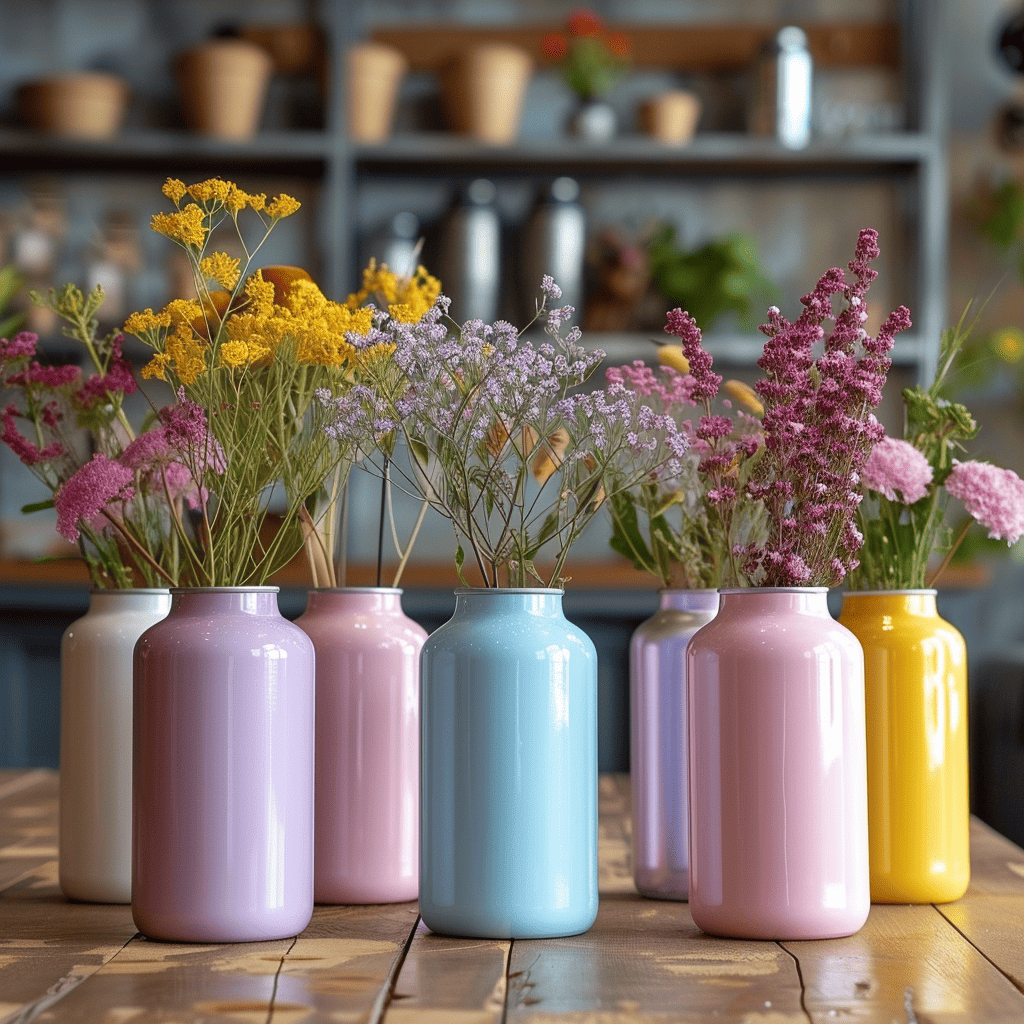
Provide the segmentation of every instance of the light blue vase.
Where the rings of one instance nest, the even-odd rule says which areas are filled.
[[[597,660],[593,641],[563,617],[560,589],[457,589],[455,615],[428,638],[422,651],[421,859],[419,908],[425,925],[446,935],[498,938],[539,938],[579,934],[593,925],[598,907],[597,824]]]

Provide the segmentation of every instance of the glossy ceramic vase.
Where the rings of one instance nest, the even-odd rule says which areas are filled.
[[[132,912],[137,928],[150,938],[183,942],[228,942],[270,940],[296,935],[309,923],[313,907],[314,651],[307,634],[279,614],[276,587],[173,589],[170,614],[139,637],[134,656],[134,802]]]
[[[165,589],[99,589],[91,592],[88,612],[66,629],[61,642],[61,700],[59,822],[59,884],[67,898],[93,902],[126,904],[131,902],[132,797],[132,659],[137,637],[168,614],[171,593]]]
[[[316,714],[314,896],[317,903],[384,903],[414,900],[418,894],[419,824],[419,663],[426,632],[401,611],[401,590],[371,587],[311,590],[306,612],[296,622],[314,642],[316,669]]]
[[[937,615],[935,590],[846,592],[839,621],[858,637],[864,650],[867,733],[868,810],[872,901],[897,903],[945,903],[960,898],[967,890],[970,874],[967,708],[968,703],[966,646],[960,633]]]
[[[870,904],[869,887],[863,655],[855,636],[829,616],[825,588],[751,588],[722,591],[718,615],[694,635],[687,648],[690,791],[690,912],[695,923],[706,932],[725,937],[772,940],[833,938],[854,933],[866,922]]]
[[[593,924],[598,910],[597,837],[597,661],[593,642],[563,617],[560,589],[459,589],[453,618],[428,637],[422,655],[421,853],[419,906],[423,921],[433,931],[449,935],[497,938],[543,938],[581,933]]]
[[[688,895],[689,857],[686,670],[685,651],[691,636],[717,614],[719,599],[717,590],[662,590],[658,611],[635,630],[630,648],[632,828],[634,880],[641,895],[659,899],[686,900]]]

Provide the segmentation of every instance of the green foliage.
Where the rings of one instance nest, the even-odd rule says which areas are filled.
[[[670,302],[689,312],[703,330],[708,328],[724,313],[735,312],[745,328],[757,326],[752,321],[754,310],[774,303],[777,292],[761,268],[756,245],[752,239],[742,234],[731,234],[709,242],[694,251],[686,251],[677,243],[675,226],[663,223],[649,239],[647,249],[652,275],[659,289]]]
[[[0,337],[8,337],[19,329],[23,322],[24,318],[21,314],[5,314],[17,294],[23,286],[24,282],[18,270],[11,264],[0,268]]]

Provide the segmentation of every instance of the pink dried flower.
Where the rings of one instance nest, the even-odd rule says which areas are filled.
[[[158,416],[166,431],[166,437],[171,448],[181,456],[183,461],[199,474],[208,467],[218,474],[226,470],[226,458],[220,443],[209,433],[206,415],[201,406],[187,398],[183,386],[178,391],[177,404],[160,409]]]
[[[25,466],[32,466],[55,460],[66,453],[64,446],[57,441],[52,441],[41,449],[19,433],[15,424],[16,408],[12,405],[8,405],[3,412],[4,429],[0,436],[0,440],[8,446]]]
[[[104,399],[108,393],[133,394],[138,389],[130,365],[122,354],[124,335],[118,335],[113,341],[111,347],[111,357],[106,374],[95,374],[85,381],[74,397],[76,404],[84,410],[89,410],[98,402]]]
[[[165,428],[161,426],[152,429],[140,435],[126,446],[119,457],[119,461],[129,469],[148,471],[156,464],[168,462],[170,449]]]
[[[12,339],[0,338],[0,361],[35,356],[38,338],[36,334],[29,332],[20,332]]]
[[[125,502],[134,497],[134,489],[131,485],[133,478],[132,471],[98,452],[62,485],[53,498],[57,513],[57,528],[59,533],[71,542],[77,541],[82,524],[97,527],[103,523],[102,512],[113,502]]]
[[[1024,532],[1024,481],[1013,471],[978,461],[956,462],[945,482],[947,493],[963,501],[969,514],[982,525],[989,528],[989,538],[1004,539],[1011,544],[1016,542]]]
[[[865,487],[881,493],[890,501],[900,500],[906,504],[913,504],[927,495],[929,486],[933,479],[933,470],[924,454],[908,442],[895,438],[886,437],[876,443],[861,472],[861,481]],[[897,498],[897,491],[902,497]]]
[[[721,377],[712,371],[712,357],[702,346],[701,332],[694,318],[680,308],[676,308],[667,314],[666,333],[674,335],[680,339],[683,353],[689,364],[690,375],[695,381],[690,395],[694,401],[710,401],[716,397],[722,381]]]
[[[764,404],[765,455],[758,465],[747,488],[748,497],[765,502],[770,532],[765,544],[748,546],[744,568],[750,578],[763,586],[836,585],[858,564],[856,534],[848,529],[860,501],[855,487],[872,446],[885,434],[869,411],[880,402],[895,332],[910,326],[909,312],[902,306],[889,316],[873,340],[862,327],[867,318],[864,298],[876,272],[867,264],[878,255],[877,231],[861,230],[853,259],[848,265],[852,282],[840,268],[830,268],[819,280],[813,292],[801,299],[804,309],[792,324],[771,306],[767,323],[761,329],[768,339],[758,363],[767,376],[754,385]],[[811,350],[824,339],[824,354],[815,362]],[[846,303],[836,314],[831,303],[839,295]],[[834,320],[832,332],[826,336],[824,322]]]
[[[69,364],[60,366],[43,366],[34,360],[24,371],[8,376],[7,383],[11,386],[20,386],[37,385],[42,388],[51,389],[68,386],[78,380],[81,374],[81,369],[77,366]]]

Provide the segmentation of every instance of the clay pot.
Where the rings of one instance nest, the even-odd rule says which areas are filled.
[[[76,72],[27,83],[18,90],[18,102],[25,121],[35,130],[49,134],[80,138],[106,138],[116,134],[121,124],[129,93],[127,84],[119,78],[104,73]]]
[[[644,131],[659,141],[671,145],[684,145],[692,138],[701,114],[701,103],[699,97],[693,93],[685,90],[666,90],[650,97],[640,108],[640,120]]]
[[[453,130],[467,134],[482,142],[495,145],[508,145],[517,138],[523,100],[533,65],[531,56],[521,48],[499,43],[485,43],[471,48],[445,70],[442,80],[444,105],[449,123]]]
[[[307,22],[296,22],[272,25],[256,25],[243,27],[239,32],[240,38],[264,49],[273,59],[275,73],[285,75],[300,74],[315,70],[324,60],[324,43],[322,31],[315,25]]]
[[[183,109],[189,126],[199,133],[226,139],[246,139],[252,137],[258,129],[262,115],[268,82],[273,68],[273,60],[267,52],[258,46],[240,39],[215,39],[178,55],[176,71]]]
[[[396,49],[379,43],[365,42],[351,47],[347,53],[346,74],[347,125],[351,140],[358,143],[378,143],[384,141],[391,133],[399,86],[407,67],[407,59]]]

